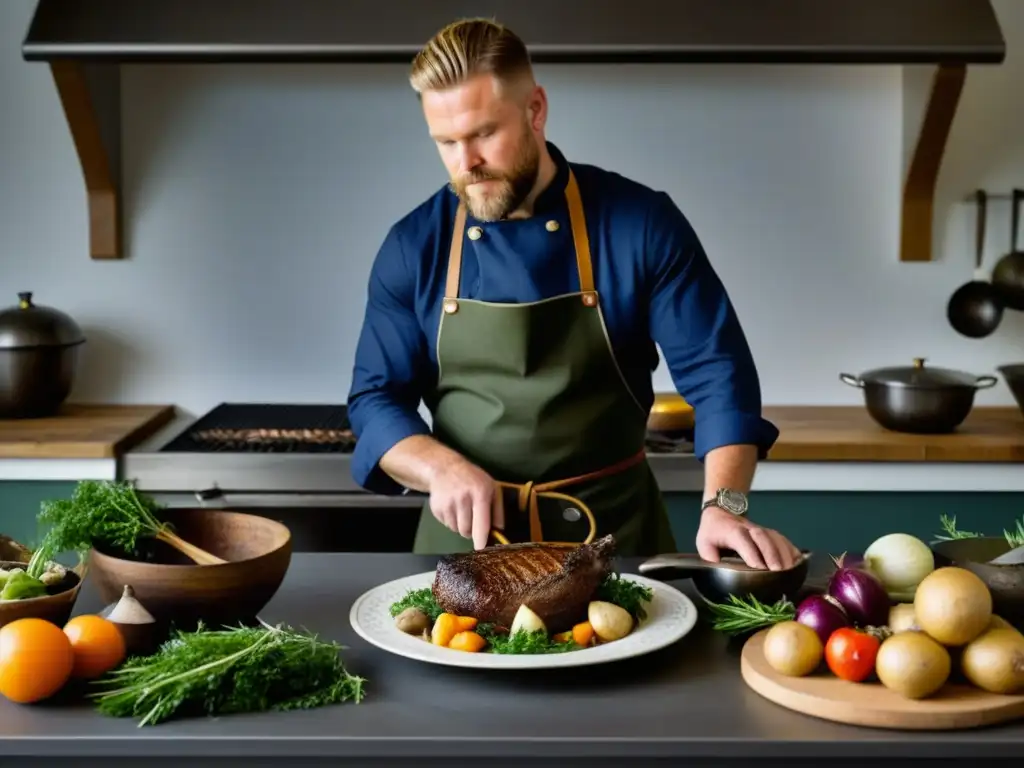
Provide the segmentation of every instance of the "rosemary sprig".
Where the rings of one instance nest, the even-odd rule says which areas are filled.
[[[282,625],[273,626],[264,623],[261,627],[239,627],[213,631],[200,627],[194,632],[178,631],[151,656],[129,658],[123,665],[94,683],[106,689],[89,695],[97,700],[97,709],[107,716],[140,718],[138,726],[155,725],[175,717],[204,714],[210,716],[259,711],[305,709],[363,699],[365,679],[348,673],[339,657],[340,645]]]
[[[936,540],[945,541],[984,537],[985,533],[960,531],[956,527],[956,518],[943,514],[940,518],[940,524],[944,532],[944,535],[936,535]],[[1008,544],[1012,547],[1024,546],[1024,517],[1017,520],[1015,530],[1011,531],[1006,529],[1003,530],[1003,535]]]
[[[793,620],[796,615],[796,609],[792,602],[784,597],[771,605],[763,603],[753,596],[748,596],[746,599],[730,594],[728,602],[719,604],[704,599],[713,617],[712,623],[715,630],[731,635],[738,635],[789,620]]]
[[[1004,536],[1011,547],[1015,547],[1024,546],[1024,517],[1017,520],[1015,531],[1009,531],[1004,529]]]
[[[956,527],[956,520],[955,516],[951,517],[943,513],[940,517],[940,524],[945,534],[943,535],[936,535],[936,539],[943,541],[984,537],[983,533],[959,531]]]

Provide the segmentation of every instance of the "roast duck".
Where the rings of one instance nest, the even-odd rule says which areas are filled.
[[[474,618],[506,628],[510,627],[520,606],[525,604],[542,619],[552,633],[564,632],[586,617],[588,604],[612,568],[615,549],[614,537],[609,535],[589,543],[572,548],[542,543],[517,543],[490,547],[477,551],[442,556],[438,563],[432,589],[435,600],[445,612]]]

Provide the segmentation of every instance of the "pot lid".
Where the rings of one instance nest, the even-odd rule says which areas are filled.
[[[46,346],[62,346],[82,343],[84,339],[81,329],[69,315],[52,308],[33,304],[31,292],[18,293],[19,304],[0,312],[0,349],[13,349]]]
[[[898,366],[874,369],[861,374],[860,378],[862,382],[922,388],[967,387],[975,387],[980,379],[976,375],[948,368],[925,367],[926,358],[914,358],[912,366]]]

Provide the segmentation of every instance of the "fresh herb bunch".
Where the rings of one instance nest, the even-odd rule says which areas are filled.
[[[206,630],[201,624],[195,632],[176,631],[152,656],[130,658],[120,667],[94,683],[107,689],[94,694],[99,712],[112,717],[141,717],[138,726],[155,725],[177,716],[200,715],[214,716],[257,711],[307,709],[363,699],[365,679],[348,673],[338,653],[343,647],[284,625]]]
[[[940,524],[945,534],[936,535],[936,539],[944,541],[984,537],[986,534],[978,532],[959,531],[956,527],[956,518],[943,514],[940,518]],[[1015,530],[1011,531],[1004,529],[1003,535],[1008,544],[1012,547],[1024,546],[1024,516],[1017,520]]]
[[[37,578],[43,571],[47,562],[64,552],[76,552],[82,557],[97,543],[119,548],[128,554],[134,551],[140,536],[155,536],[172,529],[169,524],[160,520],[158,516],[160,508],[153,500],[139,493],[129,482],[83,480],[78,483],[70,499],[49,500],[42,503],[38,521],[50,527],[26,568],[28,574]]]
[[[712,615],[712,622],[714,629],[730,635],[739,635],[789,620],[795,619],[796,609],[792,602],[785,597],[772,604],[766,604],[751,595],[745,599],[731,594],[727,602],[719,604],[705,600]]]

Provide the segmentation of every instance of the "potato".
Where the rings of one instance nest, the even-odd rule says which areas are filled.
[[[595,634],[604,642],[610,642],[623,638],[632,631],[634,622],[632,615],[620,606],[604,601],[592,601],[588,606],[588,620]]]
[[[546,625],[543,621],[537,614],[523,603],[518,610],[515,616],[510,629],[510,635],[514,635],[521,630],[526,632],[547,631]]]
[[[410,607],[398,614],[395,619],[396,627],[401,631],[413,635],[419,635],[426,631],[430,628],[430,621],[428,616],[418,608]]]

